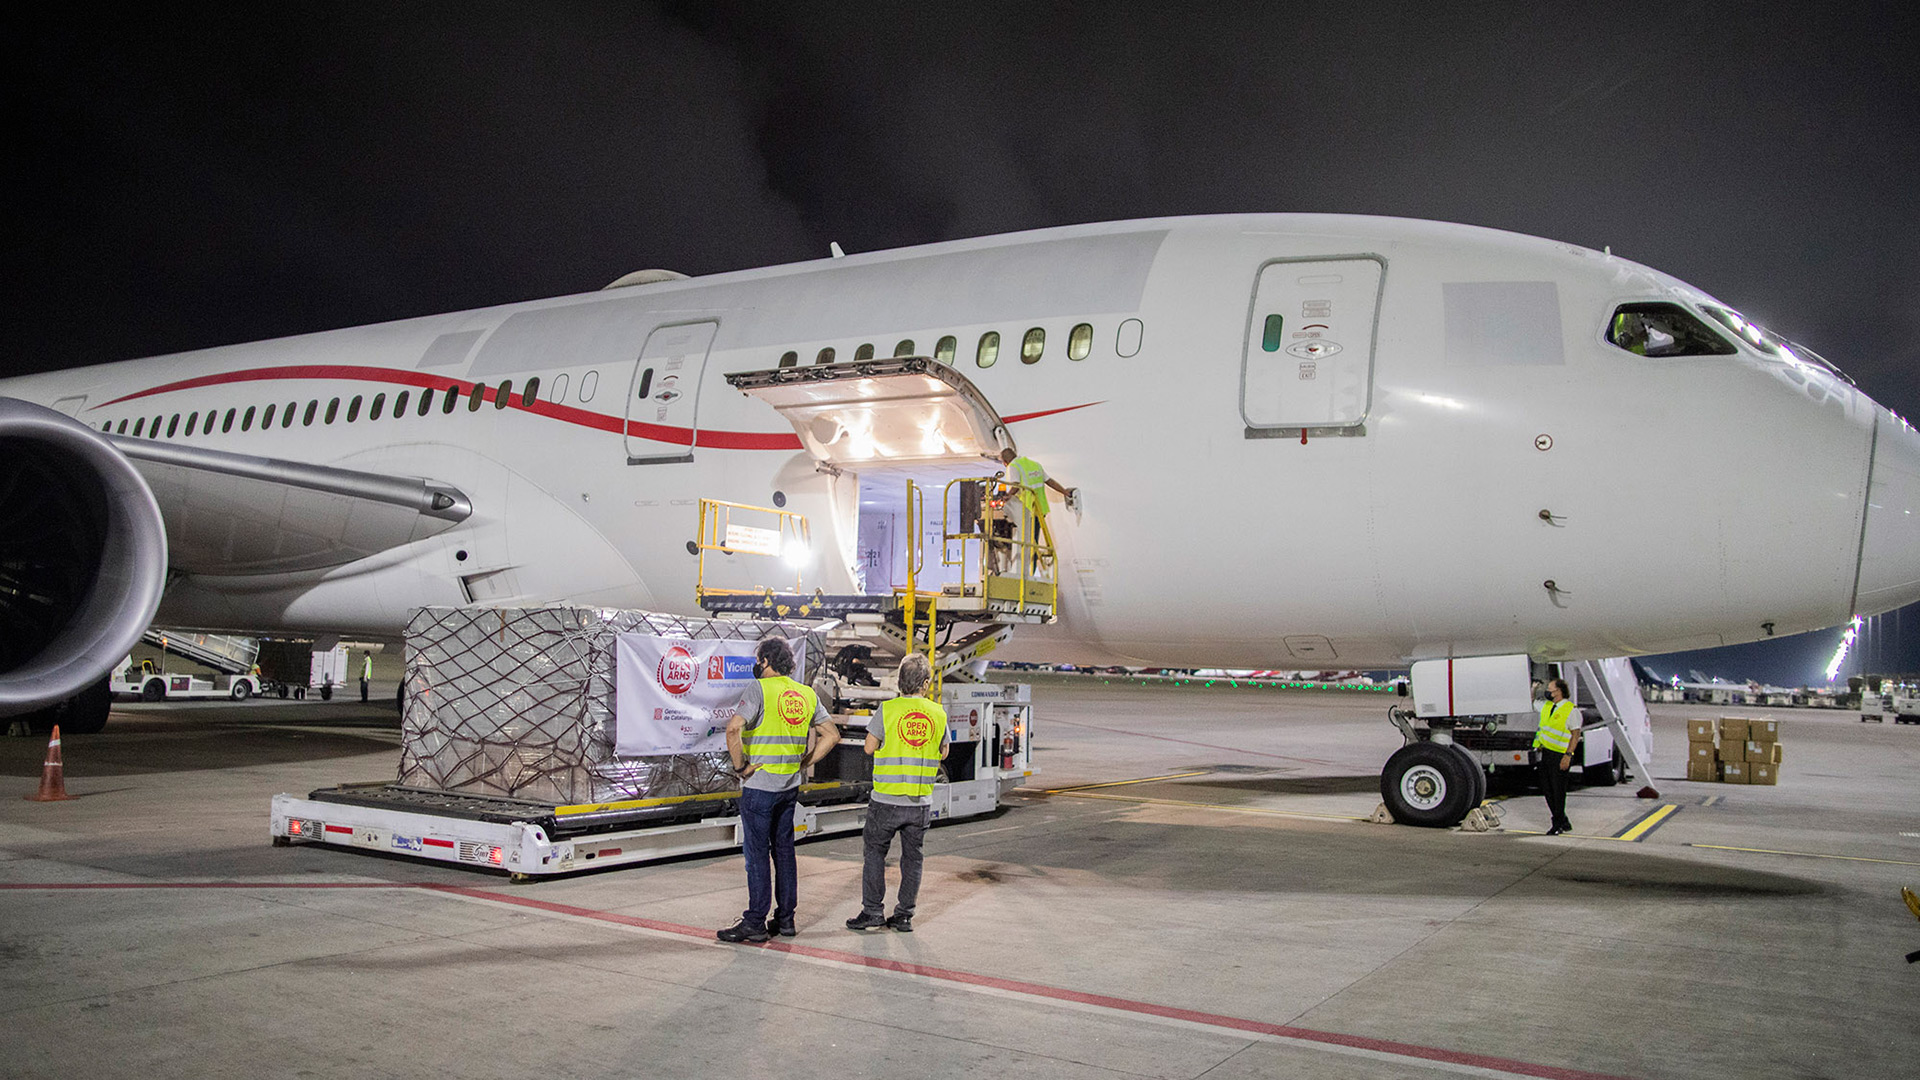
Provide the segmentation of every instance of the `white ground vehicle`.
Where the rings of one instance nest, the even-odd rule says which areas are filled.
[[[113,674],[110,684],[112,693],[138,697],[141,701],[228,699],[243,701],[260,694],[262,683],[257,675],[241,674],[211,678],[167,672],[146,663],[136,670],[129,656]]]

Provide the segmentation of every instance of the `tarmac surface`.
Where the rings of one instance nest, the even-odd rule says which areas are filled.
[[[1852,713],[1655,705],[1655,801],[1635,798],[1642,781],[1572,793],[1574,836],[1546,838],[1544,803],[1526,792],[1507,799],[1504,829],[1480,834],[1371,824],[1381,763],[1398,744],[1383,695],[1164,685],[1035,676],[1038,775],[1002,814],[932,829],[915,933],[854,934],[841,926],[858,908],[860,841],[856,834],[801,845],[799,936],[760,947],[713,942],[745,903],[738,855],[716,855],[518,885],[484,872],[321,847],[268,845],[270,795],[393,775],[399,745],[392,706],[354,701],[120,705],[104,734],[64,738],[68,803],[33,803],[45,737],[0,738],[0,1075],[27,1077],[567,1076],[1008,1077],[1911,1077],[1920,1048],[1920,929],[1898,892],[1920,880],[1920,727],[1860,723]],[[1725,713],[1779,717],[1785,756],[1777,788],[1685,782],[1685,718]]]

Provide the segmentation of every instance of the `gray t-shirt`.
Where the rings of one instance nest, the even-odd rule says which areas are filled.
[[[789,774],[776,774],[758,769],[743,781],[743,788],[775,792],[795,790],[800,787],[804,770],[798,770]],[[733,713],[745,719],[747,729],[751,730],[760,720],[763,710],[764,694],[757,680],[734,706]],[[815,725],[831,723],[830,713],[816,700]]]

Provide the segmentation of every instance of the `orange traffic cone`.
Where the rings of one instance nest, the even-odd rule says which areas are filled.
[[[52,731],[38,793],[23,797],[31,801],[55,801],[71,799],[65,790],[59,728],[56,724]]]

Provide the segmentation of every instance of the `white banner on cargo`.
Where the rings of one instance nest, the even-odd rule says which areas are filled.
[[[756,685],[753,675],[755,641],[734,640],[694,640],[629,633],[618,634],[615,696],[616,754],[623,757],[691,754],[725,750],[725,728],[737,700]],[[804,640],[789,640],[795,655],[796,671],[804,670]]]

